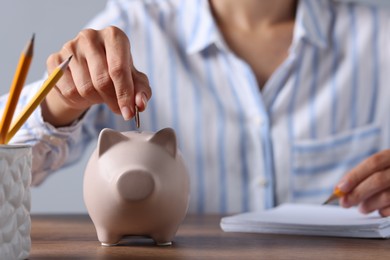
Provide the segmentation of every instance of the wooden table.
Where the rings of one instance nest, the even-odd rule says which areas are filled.
[[[372,239],[358,239],[281,235],[234,233],[224,233],[219,226],[220,216],[188,216],[178,231],[172,246],[162,247],[155,246],[152,240],[146,238],[134,237],[126,239],[117,246],[113,247],[104,247],[98,242],[93,224],[88,216],[84,215],[32,215],[32,248],[29,260],[37,259],[41,260],[50,259],[190,259],[236,259],[240,260],[251,259],[308,259],[312,260],[321,259],[390,259],[390,240]]]

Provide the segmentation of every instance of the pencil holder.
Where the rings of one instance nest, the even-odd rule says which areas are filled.
[[[30,186],[31,178],[31,164],[32,158],[31,147],[26,145],[0,145],[0,259],[24,259],[28,258],[31,246],[30,230],[31,228],[30,210],[31,200]]]

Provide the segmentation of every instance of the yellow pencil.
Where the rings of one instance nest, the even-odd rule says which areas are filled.
[[[344,196],[346,194],[344,193],[340,190],[340,189],[336,187],[333,192],[330,196],[322,205],[324,205],[328,204],[333,201]]]
[[[72,56],[71,56],[62,63],[50,74],[48,78],[43,84],[39,90],[34,96],[31,100],[21,112],[18,117],[14,120],[6,136],[5,140],[5,144],[7,144],[26,121],[28,118],[43,100],[49,92],[55,85],[62,76],[67,68]]]
[[[25,48],[21,54],[15,74],[13,80],[5,107],[0,125],[0,143],[3,144],[5,143],[5,139],[15,111],[18,101],[21,92],[25,82],[32,59],[33,55],[34,35],[33,35],[30,41]]]

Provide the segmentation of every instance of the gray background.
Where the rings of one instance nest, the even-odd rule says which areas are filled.
[[[27,83],[35,81],[41,78],[45,71],[47,57],[52,53],[58,51],[66,41],[75,37],[94,15],[104,8],[106,0],[67,0],[63,1],[55,0],[14,0],[10,1],[1,1],[0,8],[0,33],[1,37],[0,58],[0,95],[8,92],[18,61],[21,52],[31,37],[35,32],[35,41],[34,56],[27,79]],[[32,188],[32,213],[79,213],[86,212],[82,196],[82,181],[84,167],[88,158],[83,158],[82,162],[59,171],[50,176],[44,183],[37,187]],[[86,153],[85,157],[93,147],[93,143]]]

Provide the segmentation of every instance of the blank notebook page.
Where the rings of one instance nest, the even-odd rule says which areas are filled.
[[[266,233],[289,234],[319,235],[328,236],[361,237],[388,237],[390,234],[390,218],[381,218],[377,212],[366,215],[362,214],[355,208],[346,209],[332,205],[328,205],[282,204],[281,206],[265,211],[244,213],[222,218],[221,223],[221,227],[224,231],[237,232],[245,232]]]

